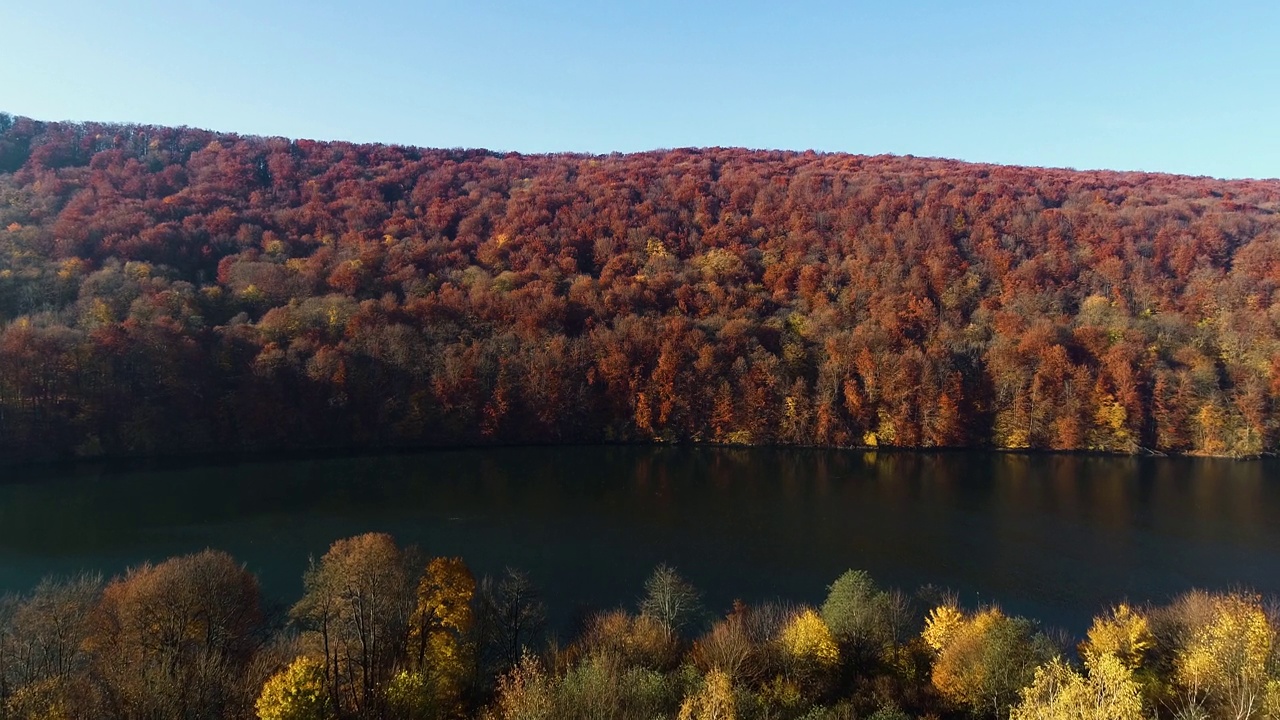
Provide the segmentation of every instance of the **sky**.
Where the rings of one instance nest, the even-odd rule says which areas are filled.
[[[190,126],[244,134],[534,152],[628,152],[670,147],[717,146],[927,156],[1020,165],[1169,172],[1232,178],[1280,176],[1280,1],[921,0],[820,2],[543,0],[539,2],[370,0],[359,2],[271,0],[0,0],[0,111],[46,120],[87,120]]]

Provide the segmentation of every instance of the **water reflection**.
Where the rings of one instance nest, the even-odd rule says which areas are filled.
[[[26,589],[45,573],[93,569],[114,573],[130,564],[211,546],[229,550],[262,575],[267,591],[286,601],[298,595],[305,562],[340,537],[373,530],[389,531],[433,554],[459,554],[480,572],[493,572],[508,564],[529,569],[562,620],[582,605],[599,607],[634,601],[644,577],[659,562],[671,562],[706,590],[713,608],[777,595],[818,602],[828,583],[849,566],[866,569],[883,583],[909,588],[928,583],[951,586],[968,601],[990,601],[1080,631],[1101,606],[1123,599],[1161,601],[1192,586],[1223,588],[1244,584],[1269,593],[1280,589],[1280,490],[1272,480],[1277,463],[975,453],[868,453],[841,451],[596,447],[443,451],[412,455],[195,466],[127,472],[42,470],[39,476],[9,477],[0,487],[0,589]]]

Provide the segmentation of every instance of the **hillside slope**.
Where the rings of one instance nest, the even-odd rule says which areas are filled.
[[[976,165],[944,160],[722,149],[678,150],[607,156],[534,156],[243,137],[191,129],[40,122],[0,114],[0,456],[7,459],[285,449],[530,442],[649,441],[1028,448],[1250,455],[1274,451],[1280,443],[1280,183]]]

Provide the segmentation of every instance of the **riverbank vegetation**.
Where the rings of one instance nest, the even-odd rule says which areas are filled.
[[[300,720],[480,718],[484,720],[531,720],[615,718],[696,720],[981,718],[1005,720],[1188,718],[1245,720],[1280,717],[1280,658],[1277,605],[1246,592],[1190,592],[1162,606],[1117,605],[1101,612],[1081,639],[989,606],[965,608],[950,594],[928,587],[912,593],[881,588],[864,572],[850,571],[835,579],[819,607],[776,601],[708,610],[694,586],[671,567],[658,567],[638,593],[637,605],[588,613],[566,634],[547,633],[545,609],[533,582],[517,569],[477,580],[460,558],[426,558],[384,534],[369,534],[338,541],[304,572],[304,596],[286,610],[265,603],[255,577],[225,553],[210,550],[132,569],[106,582],[96,576],[47,580],[26,594],[0,599],[0,719],[144,718]]]
[[[502,443],[642,441],[855,446],[1039,448],[1248,456],[1275,451],[1280,440],[1280,182],[974,165],[942,160],[712,148],[604,156],[508,154],[247,137],[181,128],[39,122],[0,114],[0,459],[20,459]]]

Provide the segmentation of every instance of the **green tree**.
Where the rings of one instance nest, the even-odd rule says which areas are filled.
[[[443,715],[449,710],[457,710],[451,704],[447,708],[439,690],[423,672],[415,670],[401,670],[392,677],[385,689],[386,708],[389,715],[399,720],[425,720]]]
[[[565,720],[593,720],[597,718],[610,718],[616,720],[650,720],[656,717],[670,717],[677,707],[678,695],[665,676],[651,669],[640,666],[628,666],[623,658],[616,654],[591,654],[575,664],[565,674],[558,685],[556,717]]]
[[[848,570],[831,585],[826,599],[821,608],[821,616],[843,649],[853,657],[874,657],[894,641],[895,635],[891,610],[890,594],[880,590],[866,572],[858,570]]]

